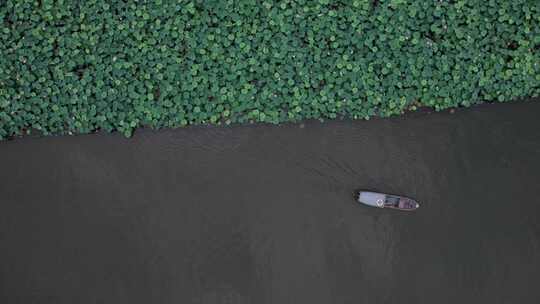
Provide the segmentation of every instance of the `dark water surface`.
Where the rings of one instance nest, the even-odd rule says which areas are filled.
[[[540,303],[540,125],[540,101],[483,106],[450,114],[412,114],[397,118],[364,122],[309,122],[302,125],[265,126],[204,127],[159,131],[140,131],[131,139],[105,134],[69,137],[29,138],[0,143],[0,303],[426,303]],[[417,212],[388,211],[356,205],[351,194],[358,187],[411,196],[423,204]]]

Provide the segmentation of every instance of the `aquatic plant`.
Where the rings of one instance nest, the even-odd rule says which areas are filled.
[[[277,123],[287,121],[344,117],[356,119],[393,115],[423,105],[437,110],[489,101],[506,101],[540,94],[540,2],[528,0],[441,0],[437,1],[413,0],[281,0],[176,0],[128,1],[0,0],[0,139],[36,131],[43,134],[87,133],[96,130],[119,131],[129,136],[136,127],[175,127],[204,123],[221,124],[253,122]]]

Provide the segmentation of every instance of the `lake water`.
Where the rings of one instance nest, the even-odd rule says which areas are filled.
[[[395,118],[358,121],[309,122],[276,126],[191,127],[185,129],[137,132],[133,138],[104,134],[69,137],[22,138],[0,144],[0,303],[260,303],[540,303],[540,101],[490,105],[449,113],[415,113]],[[378,209],[356,204],[353,198],[354,189],[368,189],[409,196],[419,201],[421,208],[412,213]]]

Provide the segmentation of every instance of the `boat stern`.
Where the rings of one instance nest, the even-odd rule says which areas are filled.
[[[359,191],[357,197],[357,201],[360,203],[374,207],[383,208],[384,208],[385,198],[385,194],[367,191]]]

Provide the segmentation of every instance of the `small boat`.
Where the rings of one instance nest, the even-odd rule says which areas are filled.
[[[407,211],[411,211],[415,210],[419,208],[419,204],[415,200],[406,197],[381,193],[366,191],[359,191],[357,195],[357,202],[374,207],[383,208],[389,208]]]

